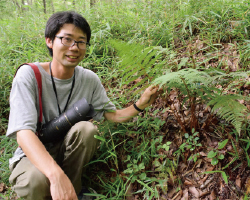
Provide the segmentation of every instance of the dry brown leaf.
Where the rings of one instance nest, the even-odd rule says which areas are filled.
[[[184,183],[184,185],[189,186],[190,186],[194,184],[190,181],[188,180],[185,180]]]
[[[188,191],[194,196],[197,198],[199,198],[200,194],[198,190],[193,186],[191,187],[189,187]]]
[[[178,97],[178,95],[177,91],[174,91],[174,90],[170,92],[169,99],[173,101],[174,99]]]
[[[4,183],[0,183],[0,193],[4,192],[5,188],[5,184]]]
[[[204,152],[203,151],[199,152],[200,155],[206,157],[208,155]]]
[[[171,199],[174,200],[180,200],[182,195],[182,190],[181,190]]]
[[[237,58],[233,59],[232,63],[233,71],[237,71],[239,67],[238,62],[239,64],[239,60],[240,59]]]
[[[183,191],[183,195],[181,199],[182,200],[188,200],[188,194],[189,196],[188,189],[186,189]]]
[[[239,174],[236,178],[236,184],[240,189],[241,187],[241,178]]]
[[[250,178],[248,176],[246,183],[246,194],[250,194]]]
[[[213,189],[209,197],[209,200],[216,200],[216,195],[214,190]]]
[[[201,50],[203,47],[203,42],[199,40],[196,40],[196,41],[195,45],[198,50]]]
[[[135,198],[133,196],[133,187],[131,183],[127,189],[127,191],[125,195],[126,195],[126,200],[134,200]]]
[[[246,106],[248,109],[249,111],[250,109],[250,105],[246,105]]]
[[[205,192],[201,192],[200,197],[203,197],[209,194],[211,192],[209,191],[203,191]]]
[[[173,189],[169,191],[167,195],[168,195],[169,198],[172,198],[177,191],[177,188],[173,188]]]

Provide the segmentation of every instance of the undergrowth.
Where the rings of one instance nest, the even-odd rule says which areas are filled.
[[[164,88],[164,94],[159,98],[154,105],[127,124],[113,124],[106,122],[96,122],[101,134],[98,138],[101,144],[93,160],[89,163],[86,174],[91,175],[84,177],[89,185],[97,190],[100,199],[123,199],[127,196],[133,196],[139,199],[158,199],[169,194],[171,190],[183,191],[185,174],[179,169],[184,165],[188,165],[187,170],[191,170],[190,166],[202,162],[204,153],[213,161],[214,171],[207,173],[215,173],[216,183],[232,183],[232,174],[238,172],[243,174],[245,168],[250,166],[249,151],[250,145],[249,136],[249,73],[249,62],[250,48],[249,41],[250,21],[249,2],[245,0],[186,0],[164,1],[160,0],[152,1],[98,1],[92,8],[83,1],[79,1],[78,7],[67,1],[54,1],[54,11],[73,9],[84,15],[91,25],[92,31],[91,45],[84,60],[80,65],[96,72],[102,80],[110,98],[119,109],[137,100],[145,87],[152,84],[158,84]],[[47,14],[43,14],[43,6],[41,2],[35,1],[23,10],[13,3],[5,0],[0,3],[1,10],[0,21],[1,43],[0,74],[0,135],[1,151],[0,162],[0,181],[9,187],[8,178],[10,173],[8,169],[8,161],[16,147],[16,142],[8,139],[4,135],[6,131],[9,109],[8,98],[15,69],[24,62],[42,62],[50,60],[44,41],[44,29],[46,21],[53,11],[52,7],[48,5]],[[219,145],[206,149],[210,137],[219,139]],[[10,189],[5,189],[5,197],[9,198],[13,195]],[[214,188],[221,188],[220,184]]]

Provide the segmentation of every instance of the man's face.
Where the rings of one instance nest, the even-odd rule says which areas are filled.
[[[82,61],[85,55],[86,51],[86,49],[79,49],[77,44],[75,44],[71,47],[63,45],[60,38],[57,37],[63,37],[64,37],[69,40],[70,39],[77,41],[87,42],[87,35],[79,28],[72,24],[64,24],[63,26],[56,35],[56,36],[53,42],[50,38],[46,38],[47,47],[52,48],[53,54],[53,63],[58,65],[62,65],[64,67],[68,68],[72,68],[78,65],[79,62]]]

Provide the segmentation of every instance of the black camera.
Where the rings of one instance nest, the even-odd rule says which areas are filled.
[[[48,143],[52,143],[60,140],[64,138],[64,137],[70,129],[73,126],[78,122],[83,121],[87,121],[93,118],[93,117],[95,113],[93,106],[90,104],[88,104],[85,98],[82,99],[73,104],[73,107],[67,110],[59,116],[45,124],[43,124],[39,132],[38,136],[41,141],[45,144]]]

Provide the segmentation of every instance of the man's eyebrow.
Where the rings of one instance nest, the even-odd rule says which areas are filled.
[[[73,37],[73,35],[68,33],[64,33],[65,36],[69,36]],[[84,36],[79,37],[82,39],[86,39],[86,37]]]

